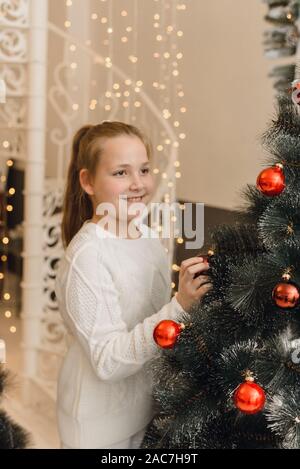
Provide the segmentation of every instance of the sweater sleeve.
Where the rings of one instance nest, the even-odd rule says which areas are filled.
[[[177,300],[175,296],[156,313],[136,325],[133,329],[129,331],[126,324],[122,318],[122,312],[118,292],[108,268],[102,263],[100,250],[96,250],[93,244],[87,246],[76,257],[71,264],[68,275],[66,289],[66,321],[74,336],[78,338],[97,376],[102,380],[114,382],[125,378],[138,372],[147,361],[161,354],[161,350],[156,344],[153,338],[153,331],[155,327],[161,320],[168,319],[176,320],[185,312]]]

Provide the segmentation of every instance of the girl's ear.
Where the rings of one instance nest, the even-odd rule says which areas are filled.
[[[87,169],[82,169],[81,171],[80,169],[79,178],[80,184],[83,190],[89,195],[94,195],[94,187],[89,173]]]

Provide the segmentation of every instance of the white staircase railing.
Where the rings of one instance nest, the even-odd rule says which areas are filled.
[[[28,90],[27,85],[28,41],[29,19],[29,0],[10,1],[6,0],[0,0],[0,79],[4,79],[6,86],[6,103],[0,106],[0,128],[1,134],[0,157],[0,174],[5,177],[0,181],[3,188],[5,185],[5,178],[7,171],[6,161],[11,160],[24,160],[26,152],[26,115]]]

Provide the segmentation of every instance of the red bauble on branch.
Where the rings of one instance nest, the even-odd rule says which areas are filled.
[[[299,303],[300,298],[300,294],[298,286],[292,283],[282,282],[276,285],[273,291],[272,297],[276,305],[281,308],[286,309],[291,309],[296,307]]]
[[[286,187],[285,182],[285,178],[283,170],[283,165],[279,164],[271,168],[267,168],[260,173],[257,179],[257,188],[265,195],[270,197],[280,195]]]
[[[185,328],[184,324],[179,324],[171,320],[163,320],[156,326],[154,330],[153,337],[156,343],[161,347],[165,349],[173,348],[180,334]]]
[[[292,82],[292,100],[294,104],[299,105],[300,105],[300,80],[298,79],[297,79]]]
[[[258,413],[262,410],[265,404],[266,398],[264,390],[260,386],[254,382],[254,380],[251,375],[246,377],[246,381],[239,386],[236,390],[233,397],[235,406],[242,412],[249,415]]]

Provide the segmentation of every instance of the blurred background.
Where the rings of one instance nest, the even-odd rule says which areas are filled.
[[[55,273],[63,252],[60,229],[62,201],[72,136],[81,125],[106,120],[121,120],[136,125],[149,135],[155,148],[152,168],[156,183],[154,202],[179,202],[183,211],[186,203],[205,203],[205,236],[203,252],[209,248],[211,229],[220,222],[232,223],[236,218],[236,209],[242,204],[241,191],[246,184],[254,184],[264,161],[264,155],[259,138],[273,115],[277,92],[286,92],[296,74],[299,34],[299,1],[279,0],[221,0],[0,0],[0,77],[6,86],[6,101],[0,105],[0,338],[6,342],[6,366],[15,374],[15,384],[3,404],[9,414],[32,434],[33,448],[58,448],[55,414],[56,378],[65,349],[64,329],[58,312],[54,290]],[[196,253],[186,250],[184,238],[162,240],[169,257],[173,293],[176,292],[179,266],[182,260]]]

